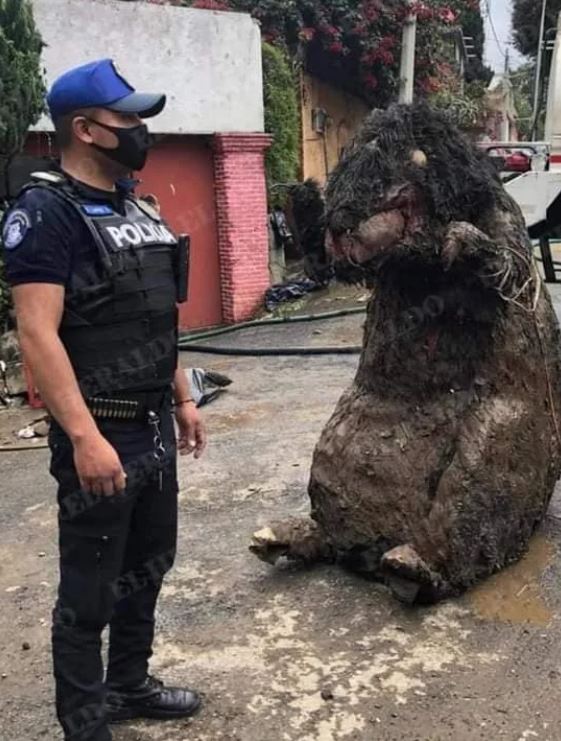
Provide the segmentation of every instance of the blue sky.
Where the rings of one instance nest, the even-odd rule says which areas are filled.
[[[504,53],[508,49],[510,53],[511,65],[513,69],[524,61],[524,60],[513,47],[509,45],[511,41],[511,15],[512,11],[511,0],[481,0],[481,6],[486,18],[485,28],[486,32],[486,60],[489,65],[498,71],[504,71]],[[497,43],[487,12],[488,7],[498,39]]]

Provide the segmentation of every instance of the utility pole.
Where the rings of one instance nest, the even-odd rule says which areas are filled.
[[[543,0],[540,27],[538,47],[534,93],[534,106],[532,120],[532,125],[531,138],[535,139],[537,135],[537,127],[539,115],[541,84],[541,75],[543,58],[546,16],[547,0]]]
[[[503,85],[506,96],[506,106],[508,110],[503,112],[501,127],[501,140],[507,142],[511,140],[511,122],[509,116],[514,106],[513,97],[513,90],[510,78],[510,51],[507,47],[505,54],[505,60],[503,80]]]
[[[415,59],[416,41],[417,17],[412,8],[406,19],[403,30],[401,60],[400,75],[399,102],[403,104],[412,104],[414,95]],[[409,6],[413,6],[414,0],[407,0]]]

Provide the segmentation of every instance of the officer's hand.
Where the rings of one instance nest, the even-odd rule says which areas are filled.
[[[196,459],[200,458],[207,444],[207,439],[206,430],[201,416],[195,404],[190,403],[177,406],[175,412],[176,420],[178,427],[178,449],[181,455],[187,455],[193,453]]]
[[[93,436],[85,438],[74,444],[74,462],[82,490],[89,493],[108,496],[123,492],[126,486],[126,476],[118,455],[115,450],[101,434],[97,433]]]

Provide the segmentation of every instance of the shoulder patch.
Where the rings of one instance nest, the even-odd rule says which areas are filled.
[[[114,212],[112,208],[109,206],[101,204],[82,204],[81,208],[84,213],[89,216],[108,216],[113,215]]]
[[[27,211],[22,209],[16,209],[9,214],[3,227],[2,238],[4,246],[7,250],[15,249],[22,242],[32,225],[30,217]]]

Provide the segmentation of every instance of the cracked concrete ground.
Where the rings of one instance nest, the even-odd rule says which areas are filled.
[[[340,393],[351,380],[357,360],[354,356],[291,358],[232,358],[183,354],[183,363],[225,371],[235,380],[232,389],[206,411],[211,443],[204,461],[181,460],[181,524],[177,565],[166,581],[159,607],[159,631],[152,669],[171,682],[188,682],[205,693],[205,710],[192,721],[165,724],[139,723],[115,728],[115,741],[485,741],[561,740],[560,668],[561,642],[560,579],[561,497],[557,497],[525,561],[497,576],[463,598],[426,609],[406,609],[391,599],[385,588],[333,567],[272,569],[251,556],[246,547],[253,529],[278,517],[308,512],[306,485],[312,448]],[[3,453],[0,459],[0,740],[5,741],[54,741],[61,738],[53,716],[49,647],[49,624],[57,577],[55,489],[46,472],[47,451]],[[314,324],[246,331],[243,335],[222,337],[221,344],[354,344],[360,339],[360,315]]]

